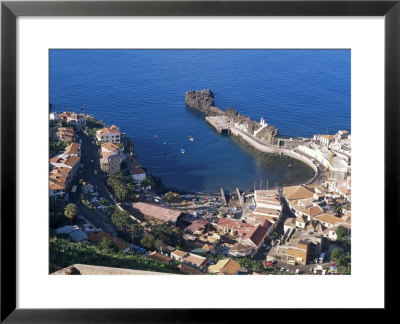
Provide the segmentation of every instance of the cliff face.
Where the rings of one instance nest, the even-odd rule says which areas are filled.
[[[246,131],[252,135],[263,126],[259,122],[253,121],[248,117],[240,114],[233,108],[228,108],[224,111],[214,106],[214,95],[210,89],[203,90],[186,92],[185,99],[186,104],[193,108],[196,108],[210,116],[218,116],[225,115],[238,127]],[[268,125],[258,132],[255,136],[263,142],[269,144],[275,144],[275,138],[278,134],[278,130],[274,126]]]
[[[195,91],[190,91],[186,92],[185,99],[186,104],[192,108],[196,108],[210,116],[214,116],[223,115],[224,113],[222,110],[214,106],[214,95],[210,89],[203,90]]]

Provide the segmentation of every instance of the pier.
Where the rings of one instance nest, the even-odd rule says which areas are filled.
[[[222,132],[230,133],[230,129],[233,124],[230,121],[228,117],[224,116],[207,116],[209,117],[205,117],[206,121],[213,127],[217,130],[218,133],[224,133]]]

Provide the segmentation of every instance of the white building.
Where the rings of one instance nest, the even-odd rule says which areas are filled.
[[[108,128],[104,128],[97,131],[96,134],[97,141],[107,143],[120,143],[120,139],[121,135],[117,126],[113,125],[112,126]]]

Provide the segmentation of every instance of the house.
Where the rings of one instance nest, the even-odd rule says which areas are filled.
[[[201,248],[201,249],[210,252],[208,253],[213,253],[215,249],[216,248],[212,245],[208,244],[204,244]]]
[[[230,247],[229,251],[229,255],[233,257],[245,257],[253,254],[253,249],[251,246],[242,244],[240,243],[235,243],[234,245]]]
[[[256,203],[256,207],[253,211],[252,215],[254,220],[265,219],[269,220],[273,225],[279,221],[282,211],[282,204],[280,200],[279,195],[277,190],[255,190],[254,198]]]
[[[296,226],[303,229],[306,227],[307,219],[307,217],[305,216],[298,216],[295,221],[296,222]]]
[[[334,135],[320,135],[318,136],[317,137],[317,141],[319,141],[321,145],[328,147],[329,147],[330,144],[335,141],[336,136]]]
[[[236,262],[231,259],[225,259],[217,262],[217,264],[209,266],[208,268],[208,272],[211,273],[216,273],[224,275],[237,275],[240,268],[240,265]]]
[[[76,156],[81,157],[81,144],[74,142],[70,144],[65,148],[64,154],[65,153],[71,156]]]
[[[244,245],[251,247],[253,250],[253,254],[257,253],[257,252],[263,243],[269,232],[268,229],[273,224],[269,223],[269,226],[261,226],[259,225],[252,228],[240,241],[241,244]]]
[[[293,210],[293,206],[297,204],[298,200],[306,199],[309,198],[313,198],[314,194],[314,191],[307,187],[302,185],[297,186],[283,187],[283,194],[291,209],[292,208]]]
[[[339,225],[336,225],[330,228],[328,228],[328,237],[332,240],[336,240],[337,238],[337,236],[336,232],[339,227],[342,227],[346,229],[347,230],[347,234],[350,230],[351,226],[348,224],[343,224]]]
[[[188,254],[189,256],[189,253],[184,251],[179,250],[175,250],[175,251],[171,253],[171,258],[178,261],[183,262],[183,258],[187,256]]]
[[[208,221],[206,220],[200,219],[196,219],[185,229],[186,231],[194,235],[197,234],[202,234],[202,233],[204,229],[208,224]]]
[[[70,226],[72,225],[67,225],[56,229],[56,233],[59,234],[68,234],[70,238],[74,240],[75,241],[87,241],[88,237],[88,235],[84,232],[76,225]]]
[[[62,141],[73,142],[75,138],[75,133],[72,127],[60,127],[57,129],[56,136],[57,139]]]
[[[291,230],[296,228],[297,224],[296,223],[296,219],[294,218],[287,218],[284,223],[284,231],[286,234],[287,230]]]
[[[220,218],[216,226],[218,230],[226,234],[234,235],[238,234],[243,235],[247,234],[253,227],[253,225],[249,224],[239,221],[227,218]]]
[[[86,124],[86,119],[84,114],[77,114],[73,112],[64,112],[60,114],[59,115],[59,119],[67,123],[68,124],[75,126],[85,126]]]
[[[55,112],[50,112],[49,116],[49,120],[54,121],[58,121],[59,119],[59,117],[57,113]]]
[[[139,168],[135,168],[131,169],[131,174],[133,179],[138,183],[139,183],[146,177],[146,173],[143,169]]]
[[[155,251],[152,252],[145,257],[151,259],[153,259],[152,260],[169,265],[171,262],[172,260],[173,259],[167,256],[162,254]]]
[[[151,204],[141,202],[137,202],[132,204],[133,209],[137,212],[147,217],[155,219],[159,221],[166,222],[170,221],[171,222],[176,223],[184,214],[182,211]]]
[[[345,221],[340,218],[334,216],[329,214],[324,213],[313,218],[315,220],[323,224],[325,227],[330,228],[331,228],[339,224],[345,223]]]
[[[187,272],[193,275],[204,275],[204,273],[184,263],[181,263],[176,267],[182,271]]]
[[[100,167],[102,171],[102,172],[107,173],[110,175],[120,172],[120,165],[121,161],[120,156],[119,144],[115,143],[102,143],[100,149]]]
[[[120,139],[121,135],[117,126],[113,125],[112,126],[108,128],[104,128],[96,131],[96,137],[98,142],[111,143],[120,143]]]
[[[206,267],[209,262],[210,261],[206,258],[195,254],[189,253],[184,258],[183,256],[182,262],[198,270],[205,270]]]
[[[306,208],[301,207],[299,202],[301,201],[299,200],[297,205],[293,206],[293,209],[297,217],[305,217],[307,221],[311,221],[313,218],[314,217],[323,213],[324,212],[322,208],[318,205],[312,206],[311,207],[309,206]]]
[[[73,178],[76,174],[80,166],[80,157],[76,155],[62,154],[60,156],[54,157],[50,159],[50,165],[57,168],[69,168],[71,169],[70,173],[70,177]]]
[[[72,178],[71,173],[71,168],[63,167],[56,167],[51,169],[49,176],[49,196],[52,198],[56,198],[63,197],[66,192],[69,188],[71,183]]]
[[[305,265],[311,257],[318,257],[324,247],[325,242],[323,234],[316,233],[308,231],[300,230],[293,232],[291,236],[284,242],[282,244],[272,248],[267,255],[275,257],[281,257],[281,260],[285,260],[292,264],[295,263],[303,264]]]
[[[91,242],[96,243],[100,243],[104,238],[108,238],[109,239],[118,247],[119,251],[121,251],[125,253],[127,253],[131,250],[131,246],[126,242],[117,237],[113,236],[110,234],[104,231],[99,231],[101,232],[92,232],[88,234],[88,240]]]

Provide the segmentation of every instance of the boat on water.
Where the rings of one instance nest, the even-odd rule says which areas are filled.
[[[189,140],[193,142],[194,140],[193,136],[189,135]]]
[[[181,152],[183,154],[185,154],[185,151],[182,147]]]
[[[136,117],[133,117],[133,120],[136,120]]]
[[[154,138],[158,138],[158,135],[154,135]]]

